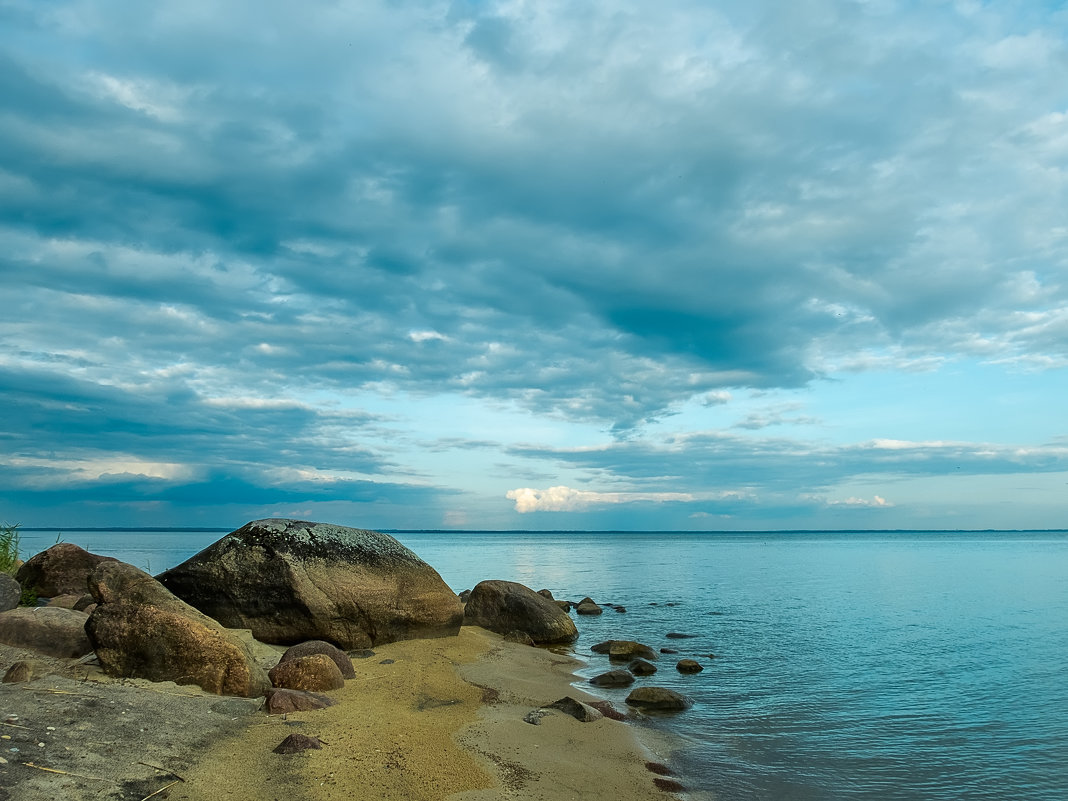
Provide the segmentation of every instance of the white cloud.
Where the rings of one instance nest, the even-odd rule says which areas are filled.
[[[556,486],[543,490],[528,488],[521,488],[508,491],[505,497],[515,501],[515,510],[522,514],[540,511],[578,511],[589,507],[640,502],[688,502],[694,500],[694,496],[687,493],[655,492],[599,492],[578,490],[565,486]]]
[[[895,504],[878,495],[874,495],[871,499],[867,499],[853,496],[843,500],[829,500],[826,502],[828,506],[842,506],[856,508],[889,508],[895,506]]]

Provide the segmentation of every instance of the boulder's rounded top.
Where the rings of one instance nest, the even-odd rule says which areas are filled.
[[[415,553],[390,536],[379,532],[324,523],[280,518],[269,518],[250,522],[224,537],[208,549],[228,549],[235,545],[258,546],[291,553],[302,558],[339,559],[368,564],[399,564],[422,565],[426,564]]]

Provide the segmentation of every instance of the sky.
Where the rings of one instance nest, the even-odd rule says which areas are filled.
[[[221,526],[274,516],[386,529],[667,530],[1068,528],[1068,11],[1062,3],[862,0],[498,1],[0,0],[0,521],[31,526]]]

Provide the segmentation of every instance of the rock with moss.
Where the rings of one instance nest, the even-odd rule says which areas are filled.
[[[174,594],[229,628],[248,628],[263,642],[288,645],[310,640],[324,640],[346,650],[361,649],[399,640],[457,635],[463,620],[463,604],[432,567],[394,538],[378,532],[312,522],[283,519],[255,520],[226,536],[183,563],[159,575],[158,580]]]

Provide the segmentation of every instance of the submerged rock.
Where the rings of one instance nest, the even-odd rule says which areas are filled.
[[[690,700],[681,694],[669,689],[660,687],[639,687],[632,691],[626,699],[626,704],[648,710],[669,711],[678,711],[687,709],[693,704]]]
[[[481,582],[473,589],[465,610],[465,624],[479,626],[503,635],[515,630],[525,632],[536,644],[570,642],[578,638],[578,631],[570,617],[553,602],[521,584],[507,581],[490,580]]]
[[[612,670],[593,677],[589,679],[589,683],[595,686],[604,687],[624,687],[633,684],[635,680],[635,675],[628,670]]]
[[[691,674],[703,671],[703,666],[695,660],[691,659],[680,659],[676,666],[678,672],[685,674]]]
[[[463,604],[431,566],[388,534],[334,525],[283,519],[255,520],[226,536],[183,563],[159,575],[160,582],[179,597],[229,627],[251,629],[257,640],[286,645],[316,638],[334,643],[343,649],[359,649],[399,640],[456,635],[463,620]]]
[[[636,676],[647,676],[657,673],[657,667],[648,661],[639,658],[632,661],[628,666],[628,671],[632,673]]]

